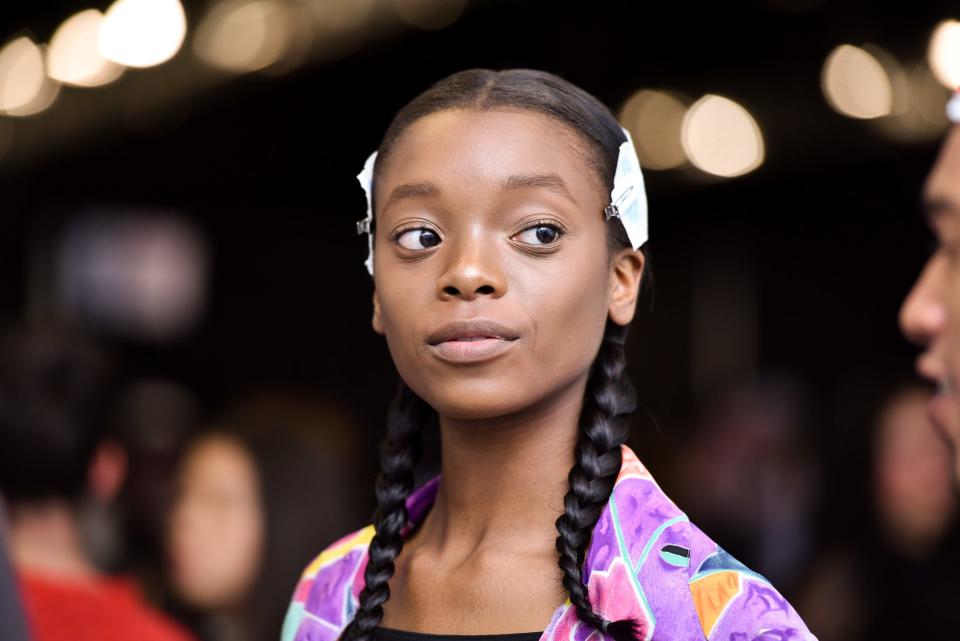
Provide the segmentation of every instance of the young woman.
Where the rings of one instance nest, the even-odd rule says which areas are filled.
[[[617,185],[636,159],[616,119],[593,96],[543,71],[461,71],[433,86],[400,111],[386,133],[372,168],[372,255],[368,267],[374,275],[373,328],[385,337],[402,382],[389,417],[373,525],[333,544],[306,569],[284,624],[284,641],[462,639],[583,640],[587,638],[747,640],[814,639],[791,607],[769,583],[720,550],[666,497],[625,442],[635,394],[625,373],[624,342],[644,273],[645,222],[622,219],[610,194],[643,191],[638,171],[630,186]],[[441,435],[442,476],[411,494],[422,430],[437,422]]]
[[[178,612],[202,641],[275,641],[286,609],[289,586],[301,572],[304,560],[316,553],[316,540],[331,540],[349,524],[363,523],[347,493],[328,495],[319,508],[305,513],[306,506],[317,501],[302,490],[306,487],[337,487],[349,483],[353,477],[348,461],[354,460],[356,449],[350,441],[350,425],[334,405],[321,402],[306,403],[294,396],[265,393],[246,398],[186,446],[176,478],[177,490],[167,526],[166,543],[169,579]]]

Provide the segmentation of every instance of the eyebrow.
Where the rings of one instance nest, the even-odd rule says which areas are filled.
[[[408,198],[417,198],[430,197],[439,194],[440,190],[435,184],[427,182],[407,184],[401,184],[392,191],[385,204],[387,206]]]
[[[544,188],[556,193],[576,203],[565,183],[559,175],[553,174],[531,174],[527,175],[512,175],[501,181],[501,191],[509,191],[534,188]],[[386,201],[385,207],[410,198],[425,198],[439,195],[441,189],[433,183],[427,182],[402,184],[393,189]]]
[[[501,189],[504,191],[533,188],[543,188],[554,192],[568,199],[572,202],[576,203],[562,178],[558,175],[554,174],[531,174],[529,175],[512,175],[505,179],[501,184]]]

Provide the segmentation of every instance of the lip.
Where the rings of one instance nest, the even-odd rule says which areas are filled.
[[[443,360],[456,363],[475,363],[491,359],[508,350],[520,337],[519,333],[504,325],[490,320],[475,319],[451,322],[429,335],[427,339],[428,349]]]
[[[934,383],[937,383],[944,379],[945,373],[943,365],[940,359],[932,351],[927,351],[918,356],[916,363],[916,370],[920,376]]]
[[[952,408],[952,404],[956,402],[951,393],[947,391],[938,391],[927,404],[927,412],[930,419],[937,428],[944,429],[948,424],[950,420]]]

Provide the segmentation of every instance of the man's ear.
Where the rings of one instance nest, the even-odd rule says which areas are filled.
[[[97,446],[88,474],[88,481],[91,492],[95,498],[105,503],[112,501],[120,491],[127,474],[127,468],[128,460],[126,450],[117,441],[109,440],[103,442]]]
[[[611,268],[610,279],[610,299],[608,313],[611,320],[615,323],[622,326],[628,325],[632,320],[634,316],[643,274],[645,267],[645,257],[643,253],[637,250],[625,248],[621,250],[614,256]]]
[[[372,326],[375,332],[379,334],[384,334],[384,330],[381,316],[381,312],[378,295],[376,290],[374,290],[373,297],[373,309]]]

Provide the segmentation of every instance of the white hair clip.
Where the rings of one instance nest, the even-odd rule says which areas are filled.
[[[648,209],[644,181],[638,157],[629,132],[624,129],[627,140],[620,145],[614,183],[610,203],[604,210],[605,220],[615,217],[619,218],[625,229],[632,246],[637,250],[648,241]],[[367,207],[366,218],[357,221],[357,234],[368,234],[368,256],[365,262],[368,272],[373,276],[373,173],[377,152],[373,152],[367,159],[357,178],[366,195]]]
[[[614,217],[619,218],[624,227],[633,248],[638,249],[648,241],[648,207],[644,181],[638,157],[630,133],[624,128],[623,131],[627,140],[620,145],[610,205],[604,209],[606,221]]]
[[[365,193],[367,206],[366,215],[364,219],[357,221],[357,233],[362,234],[366,233],[368,237],[368,257],[364,263],[370,275],[373,275],[373,214],[373,174],[377,153],[375,150],[368,157],[361,172],[356,176]]]
[[[946,113],[949,120],[953,123],[960,124],[960,89],[957,89],[954,93],[952,97],[948,102],[946,108]]]

